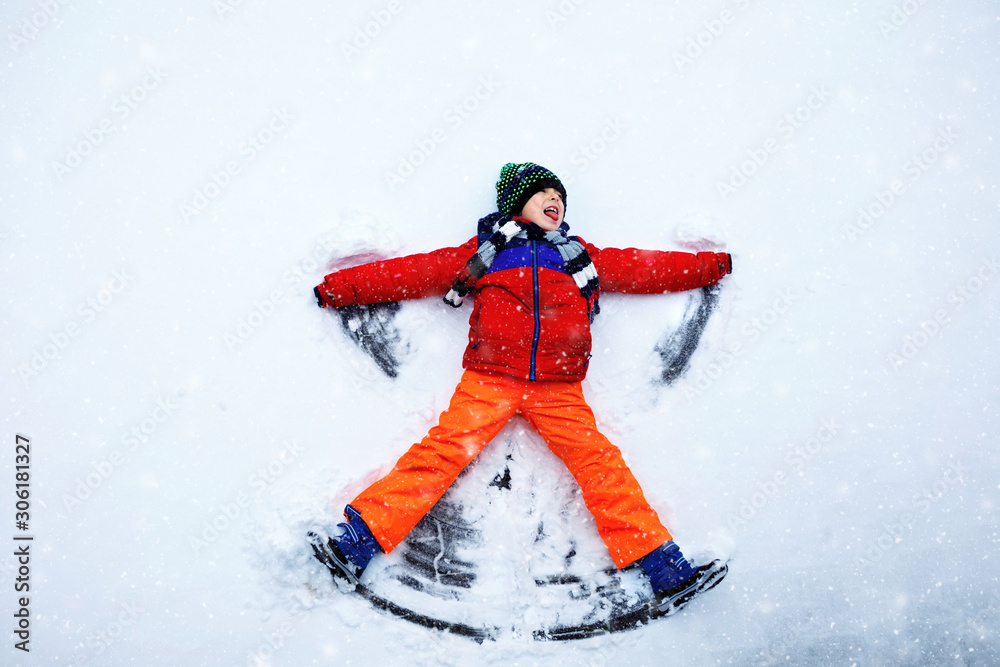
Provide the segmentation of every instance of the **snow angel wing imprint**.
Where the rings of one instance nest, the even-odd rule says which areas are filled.
[[[347,305],[337,309],[343,331],[356,344],[372,359],[383,373],[390,378],[397,377],[401,354],[402,338],[394,320],[401,305],[397,302],[389,302],[366,305]]]
[[[709,320],[719,303],[720,284],[700,288],[700,301],[697,296],[692,295],[686,307],[682,322],[677,328],[664,336],[656,345],[654,349],[659,356],[661,364],[660,383],[668,386],[682,376],[687,370],[692,356],[697,348]]]

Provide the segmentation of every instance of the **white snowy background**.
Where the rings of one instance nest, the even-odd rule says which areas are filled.
[[[109,665],[516,664],[521,665],[1000,664],[998,562],[998,214],[997,89],[1000,7],[989,1],[884,0],[847,3],[740,0],[612,3],[584,1],[285,3],[229,0],[158,3],[41,0],[1,3],[0,316],[4,368],[0,599],[4,665]],[[727,582],[677,618],[626,634],[562,644],[515,636],[481,644],[419,628],[331,590],[305,551],[300,530],[314,521],[335,521],[341,506],[433,424],[459,377],[467,314],[433,299],[405,304],[398,319],[410,344],[399,378],[389,381],[345,338],[331,313],[315,307],[310,290],[333,265],[356,252],[409,253],[460,244],[493,206],[493,184],[504,161],[545,164],[570,183],[567,219],[575,233],[598,245],[686,250],[720,246],[734,255],[735,270],[686,377],[667,389],[650,384],[654,348],[689,296],[603,297],[586,393],[685,552],[733,556]],[[15,535],[30,534],[30,654],[14,649]],[[30,437],[30,529],[15,529],[15,435]],[[487,534],[502,558],[507,534]]]

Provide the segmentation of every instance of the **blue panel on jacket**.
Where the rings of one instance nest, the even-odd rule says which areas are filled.
[[[531,247],[529,243],[524,245],[510,245],[497,255],[492,266],[487,273],[491,273],[508,269],[532,266]],[[561,255],[554,247],[547,243],[537,243],[538,264],[540,268],[546,268],[566,273],[564,262]]]

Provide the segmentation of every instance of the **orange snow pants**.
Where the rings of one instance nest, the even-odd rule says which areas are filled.
[[[490,375],[466,370],[447,408],[440,416],[439,423],[401,457],[392,470],[351,501],[385,552],[393,550],[443,495],[460,473],[515,415],[521,414],[543,438],[551,451],[563,461],[582,489],[583,498],[617,567],[622,568],[656,549],[672,537],[646,500],[640,486],[621,456],[621,452],[598,431],[592,410],[585,401],[580,382],[532,382],[505,376]]]

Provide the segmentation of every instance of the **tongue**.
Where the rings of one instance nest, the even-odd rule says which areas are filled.
[[[548,217],[554,221],[558,221],[558,216],[556,212],[552,211],[545,211],[544,214]]]

